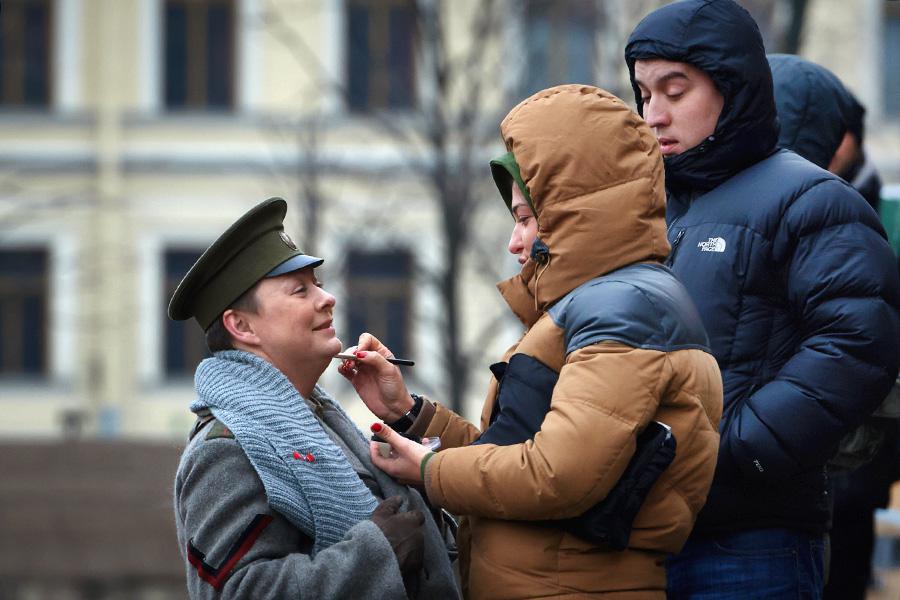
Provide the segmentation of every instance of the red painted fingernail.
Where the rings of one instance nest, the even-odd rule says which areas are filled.
[[[293,456],[294,458],[300,460],[302,455],[297,451],[296,450],[293,454]]]
[[[356,357],[361,358],[365,358],[365,357],[367,353],[366,351],[357,351],[355,354]]]
[[[307,453],[305,459],[309,462],[314,462],[315,460],[314,456],[310,453]]]
[[[384,428],[381,424],[376,422],[372,424],[370,428],[372,432],[377,433],[378,433]]]

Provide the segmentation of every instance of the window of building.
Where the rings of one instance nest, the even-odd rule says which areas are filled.
[[[884,87],[884,104],[885,114],[895,117],[900,117],[900,71],[897,67],[897,57],[900,57],[900,3],[888,1],[885,5],[884,34],[882,67]]]
[[[39,376],[47,373],[48,291],[48,252],[45,248],[0,249],[0,376]]]
[[[50,91],[52,44],[51,29],[52,5],[50,0],[3,0],[0,12],[0,105],[10,107],[47,107],[50,101]]]
[[[400,109],[412,107],[415,101],[414,78],[414,59],[415,19],[414,4],[412,0],[347,0],[347,102],[352,111],[362,111],[385,108]]]
[[[362,332],[370,332],[388,346],[397,357],[408,357],[411,353],[412,289],[413,262],[411,253],[404,249],[380,251],[367,251],[356,249],[349,252],[346,259],[346,307],[349,330],[344,341],[351,346]]]
[[[597,24],[595,0],[572,0],[565,2],[550,0],[525,0],[525,18],[526,62],[523,95],[528,95],[551,86],[566,83],[580,83],[593,84],[595,79],[595,36]]]
[[[164,33],[165,105],[169,110],[188,109],[230,109],[234,104],[235,30],[235,0],[166,0],[164,11]]]
[[[165,337],[163,349],[164,355],[164,371],[167,378],[192,377],[199,362],[209,356],[204,333],[194,320],[176,321],[165,318]],[[167,307],[170,299],[178,284],[202,253],[202,249],[192,248],[168,248],[164,254],[164,279],[162,287],[163,299],[162,306]]]

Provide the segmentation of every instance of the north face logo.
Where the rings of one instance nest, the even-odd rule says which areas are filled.
[[[698,247],[705,252],[724,252],[726,248],[726,242],[723,238],[717,237],[710,237],[707,241],[698,243]]]

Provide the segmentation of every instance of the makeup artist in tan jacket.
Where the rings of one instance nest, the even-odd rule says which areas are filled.
[[[706,497],[715,466],[722,401],[721,378],[700,320],[686,292],[663,264],[669,250],[665,235],[663,169],[656,140],[648,126],[619,99],[596,87],[569,84],[539,92],[514,108],[500,125],[508,153],[490,163],[496,183],[515,221],[508,251],[520,256],[521,272],[497,286],[526,331],[494,368],[479,428],[438,404],[408,394],[398,369],[384,360],[391,352],[367,333],[360,337],[358,358],[339,366],[374,414],[395,427],[372,426],[394,448],[390,458],[382,458],[372,446],[373,463],[401,480],[423,481],[430,502],[464,517],[460,530],[460,569],[467,598],[665,598],[665,557],[681,548]],[[676,447],[673,461],[666,466],[641,503],[621,549],[592,540],[573,520],[613,494],[635,456],[640,435],[658,422],[671,429]],[[395,433],[394,429],[441,438],[442,448],[435,454]]]

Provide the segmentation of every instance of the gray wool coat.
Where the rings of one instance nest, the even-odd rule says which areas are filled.
[[[313,540],[269,506],[263,484],[238,442],[223,424],[213,419],[195,434],[183,453],[176,475],[174,499],[178,542],[185,562],[189,595],[192,600],[229,598],[276,599],[406,599],[407,595],[393,550],[379,528],[369,520],[359,522],[348,531],[344,539],[312,556]],[[424,566],[411,594],[415,598],[429,599],[460,598],[443,537],[432,519],[426,517]],[[360,439],[355,425],[335,410],[326,408],[322,418],[374,476],[385,497],[399,495],[404,498],[403,510],[416,508],[428,514],[428,509],[418,492],[395,482],[371,463],[367,445]]]

